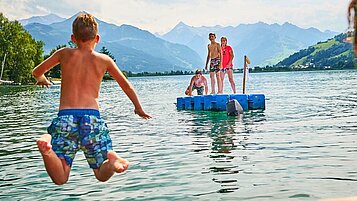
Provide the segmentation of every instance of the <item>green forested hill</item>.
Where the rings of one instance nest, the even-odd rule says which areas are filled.
[[[320,42],[306,49],[301,50],[278,63],[274,67],[287,67],[297,69],[311,68],[316,69],[343,69],[354,68],[353,60],[354,56],[352,44],[344,42],[347,36],[346,34],[340,34],[331,39],[324,42]]]

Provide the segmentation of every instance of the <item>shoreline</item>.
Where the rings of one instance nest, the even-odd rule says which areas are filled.
[[[332,71],[350,71],[357,70],[357,68],[341,69],[334,68],[332,69],[312,69],[292,70],[271,71],[255,71],[250,69],[248,73],[273,73],[292,72],[303,72]],[[165,72],[157,72],[151,73],[147,72],[137,73],[133,73],[129,76],[129,74],[127,77],[159,77],[168,76],[189,75],[194,75],[193,71],[190,72],[192,73],[185,73],[181,74]],[[0,83],[0,86],[25,86],[36,85],[29,83],[16,83],[6,84]],[[60,85],[61,79],[62,78],[51,78],[53,82],[53,85]],[[103,81],[112,80],[114,80],[111,76],[107,75],[103,76]],[[239,69],[234,72],[234,74],[239,74],[243,73],[243,69]],[[205,71],[204,73],[205,75],[209,75],[210,74]],[[127,71],[122,71],[125,72]]]

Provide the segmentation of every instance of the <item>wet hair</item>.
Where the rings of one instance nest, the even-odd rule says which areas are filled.
[[[84,42],[91,40],[93,40],[96,36],[98,32],[98,25],[93,15],[86,13],[80,13],[74,21],[72,25],[72,28],[73,34],[76,40]]]
[[[210,36],[212,35],[216,37],[215,33],[211,33],[213,32],[209,33],[209,37]]]
[[[223,40],[228,41],[226,37],[224,36],[220,38],[222,39],[220,40],[225,39]]]
[[[201,74],[202,76],[202,71],[199,69],[198,68],[195,72],[195,75]]]

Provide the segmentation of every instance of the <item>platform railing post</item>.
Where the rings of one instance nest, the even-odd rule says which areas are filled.
[[[243,90],[243,94],[245,94],[246,90],[246,81],[247,69],[248,65],[246,64],[250,64],[250,61],[246,55],[244,56],[244,60],[243,75],[243,88],[242,86]]]

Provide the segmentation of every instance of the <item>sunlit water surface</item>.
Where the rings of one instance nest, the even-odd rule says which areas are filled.
[[[78,153],[72,169],[69,182],[62,186],[57,186],[52,183],[46,172],[40,155],[35,144],[35,139],[45,132],[52,118],[56,116],[59,100],[59,86],[43,89],[31,86],[14,87],[0,86],[0,200],[59,200],[63,199],[84,200],[288,200],[314,200],[322,198],[357,195],[357,71],[326,71],[322,72],[298,72],[249,74],[247,93],[262,93],[266,95],[266,111],[249,111],[240,117],[227,117],[224,112],[207,112],[177,111],[175,106],[176,96],[182,96],[191,76],[179,76],[130,78],[138,93],[145,110],[155,118],[148,120],[143,120],[133,114],[133,107],[131,103],[114,81],[102,82],[100,103],[102,116],[110,126],[114,149],[123,157],[131,162],[129,170],[122,174],[115,175],[109,182],[101,183],[96,180],[84,157],[82,151]],[[240,92],[242,74],[236,74],[235,79]],[[231,92],[226,79],[225,92]]]

